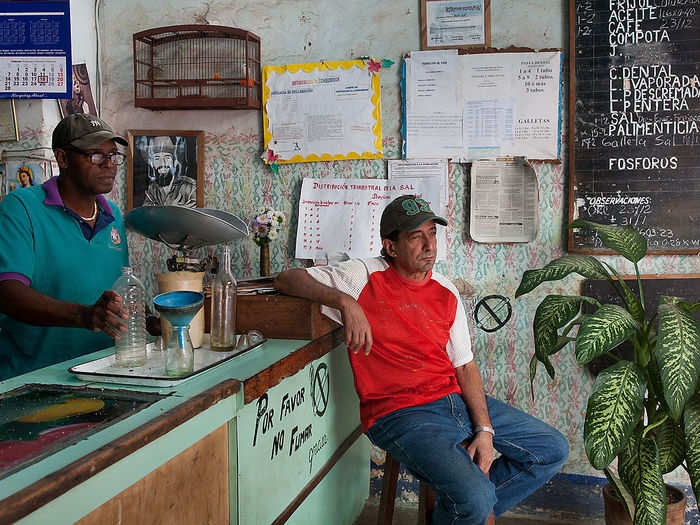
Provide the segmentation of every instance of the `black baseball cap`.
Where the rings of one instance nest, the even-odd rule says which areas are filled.
[[[127,140],[116,134],[108,124],[96,116],[85,113],[78,113],[69,115],[62,119],[55,128],[52,135],[52,149],[62,148],[69,145],[73,146],[80,149],[86,149],[97,146],[107,141],[112,140],[124,146],[128,145]]]
[[[426,222],[432,220],[441,225],[447,226],[447,221],[433,212],[428,204],[425,200],[414,195],[403,195],[395,199],[387,205],[382,214],[380,225],[380,235],[382,239],[389,237],[394,231],[407,231],[416,229]]]

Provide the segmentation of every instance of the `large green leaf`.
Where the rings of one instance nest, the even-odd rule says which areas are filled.
[[[684,310],[690,313],[694,313],[695,312],[700,311],[700,301],[698,302],[691,303],[686,301],[681,301],[677,304]]]
[[[597,232],[604,246],[613,250],[632,262],[636,263],[644,257],[647,251],[647,243],[646,239],[630,226],[619,226],[603,225],[579,219],[574,221],[570,224],[570,228],[586,228]]]
[[[641,438],[637,458],[640,475],[640,485],[635,500],[636,507],[634,521],[634,525],[662,525],[666,523],[666,490],[661,472],[659,468],[659,454],[655,440],[648,438]]]
[[[528,270],[524,272],[521,282],[515,294],[516,298],[529,292],[545,281],[553,281],[561,279],[572,273],[576,273],[586,278],[603,279],[610,279],[609,275],[602,264],[595,257],[584,255],[567,255],[550,262],[544,268],[533,270]]]
[[[628,310],[632,315],[635,320],[641,323],[645,320],[645,313],[644,308],[639,298],[629,287],[617,271],[610,265],[604,262],[604,264],[617,279],[617,280],[610,283],[613,285],[618,284],[621,288],[623,293],[623,297]]]
[[[602,371],[594,383],[593,390],[588,402],[584,425],[584,443],[587,456],[594,467],[601,470],[608,466],[624,445],[642,415],[644,397],[646,390],[646,382],[642,370],[634,363],[623,360]]]
[[[628,438],[618,454],[618,470],[622,481],[632,494],[634,500],[636,501],[638,492],[641,485],[641,477],[640,466],[638,462],[638,454],[641,437],[641,431],[635,430]],[[633,518],[633,512],[629,515]]]
[[[584,364],[611,350],[626,340],[641,327],[628,311],[617,305],[605,304],[594,313],[585,317],[577,335],[576,344],[576,357],[579,364]]]
[[[580,311],[580,306],[583,301],[598,305],[598,301],[589,297],[579,296],[548,295],[540,304],[536,311],[533,326],[535,345],[535,354],[538,360],[544,363],[551,377],[554,377],[548,357],[558,351],[568,342],[565,338],[562,342],[557,330],[569,323]]]
[[[695,394],[687,404],[683,416],[682,424],[685,438],[686,461],[694,493],[700,496],[700,394]]]
[[[666,303],[658,306],[658,331],[656,353],[656,358],[660,373],[664,391],[664,397],[669,408],[671,416],[677,421],[680,417],[686,403],[696,390],[700,368],[700,324],[688,313],[674,304]]]
[[[634,524],[657,525],[666,523],[666,492],[658,462],[658,450],[655,442],[648,438],[641,438],[639,432],[633,432],[620,452],[618,460],[618,468],[621,479],[629,489],[632,494],[635,505]]]
[[[630,490],[620,478],[616,477],[610,469],[606,468],[604,472],[609,483],[614,489],[616,495],[622,503],[628,515],[631,519],[634,514],[635,507],[634,504],[634,500]]]
[[[685,449],[684,444],[684,435],[682,429],[669,418],[653,431],[659,452],[659,467],[663,475],[670,472],[680,465],[684,458]],[[656,417],[664,417],[664,413],[660,412]]]

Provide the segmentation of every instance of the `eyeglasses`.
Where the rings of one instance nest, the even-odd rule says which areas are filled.
[[[81,154],[87,156],[90,162],[94,165],[103,165],[108,158],[113,165],[119,166],[123,164],[126,158],[125,154],[118,152],[107,154],[100,152],[86,152],[74,147],[75,146],[69,146],[71,150]]]

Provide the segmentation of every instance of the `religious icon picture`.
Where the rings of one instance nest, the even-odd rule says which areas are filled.
[[[194,208],[203,206],[203,175],[204,131],[165,130],[161,131],[145,130],[128,130],[129,151],[127,157],[127,210],[135,207],[176,205]]]
[[[98,116],[96,107],[93,96],[86,64],[74,64],[72,67],[72,99],[57,99],[61,110],[62,117],[72,114],[79,113],[86,113]]]
[[[52,162],[48,160],[32,160],[28,159],[19,161],[9,160],[6,163],[6,172],[7,186],[6,193],[22,188],[25,188],[41,184],[50,178],[53,173]]]

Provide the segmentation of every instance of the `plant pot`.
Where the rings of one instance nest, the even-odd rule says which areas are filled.
[[[605,521],[607,525],[632,525],[632,521],[628,515],[622,502],[614,494],[610,485],[603,486],[603,496],[605,512]],[[686,497],[684,493],[679,489],[670,485],[666,484],[667,496],[667,514],[666,525],[683,525],[685,520],[685,511]]]

